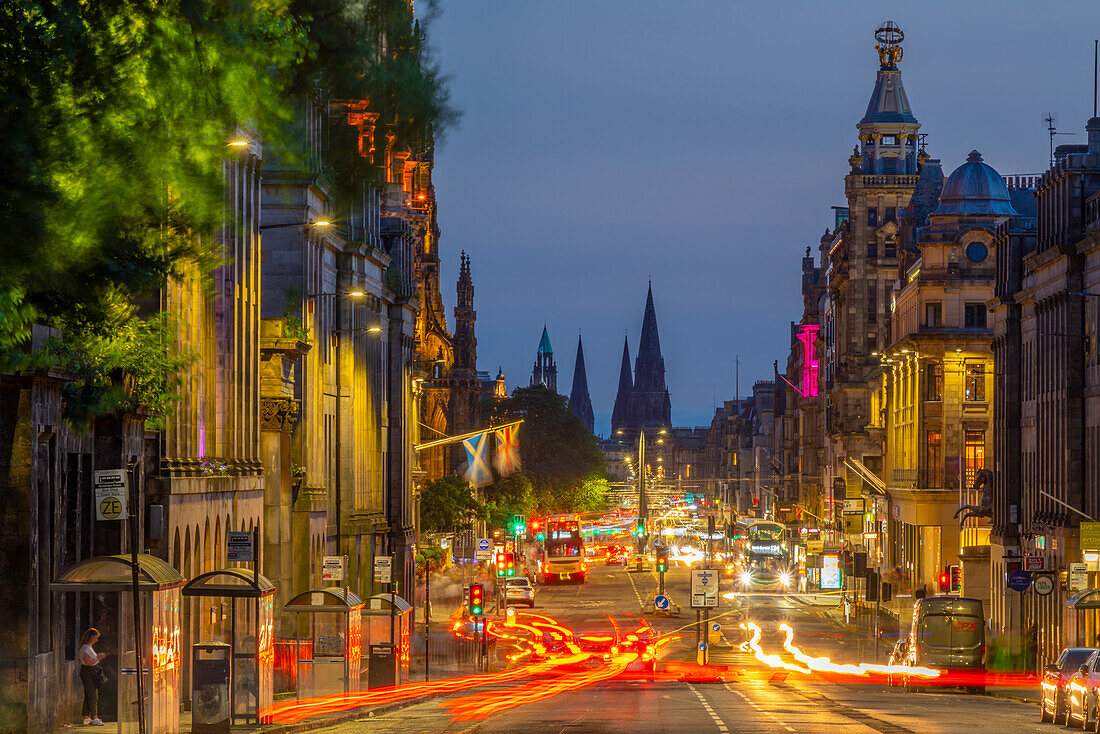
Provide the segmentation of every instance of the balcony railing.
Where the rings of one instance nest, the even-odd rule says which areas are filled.
[[[918,178],[917,174],[915,175],[874,174],[876,175],[864,175],[860,176],[855,179],[856,185],[860,187],[876,188],[883,187],[911,188],[915,186]]]
[[[893,469],[891,487],[901,489],[946,489],[943,472],[913,469]]]

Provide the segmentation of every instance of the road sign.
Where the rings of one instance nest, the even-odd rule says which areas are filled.
[[[664,595],[657,595],[654,600],[654,605],[656,609],[660,611],[666,611],[669,607],[670,601],[668,597]]]
[[[1079,526],[1079,544],[1082,551],[1096,552],[1100,552],[1100,522],[1081,522]]]
[[[1068,566],[1067,583],[1069,591],[1080,591],[1088,588],[1088,567],[1086,563],[1070,563]]]
[[[1041,596],[1047,596],[1055,589],[1055,583],[1050,575],[1038,575],[1034,581],[1034,588],[1037,594]]]
[[[374,582],[381,583],[390,584],[392,577],[392,556],[379,556],[374,559]]]
[[[806,552],[820,554],[824,551],[824,540],[808,540],[806,543]]]
[[[490,539],[482,538],[477,540],[475,552],[475,560],[482,561],[491,560],[492,556],[492,543]]]
[[[343,581],[345,578],[345,572],[346,556],[324,556],[322,563],[322,581]]]
[[[862,515],[864,511],[864,501],[862,497],[857,499],[845,499],[842,510],[842,514],[847,515]]]
[[[1047,568],[1047,557],[1043,555],[1025,555],[1023,561],[1023,570],[1030,572],[1039,572],[1051,570]]]
[[[1017,591],[1024,591],[1032,584],[1032,578],[1030,572],[1019,569],[1010,572],[1008,575],[1007,584],[1010,589]]]
[[[94,471],[94,490],[96,519],[102,521],[123,520],[128,518],[128,485],[126,469],[108,469]]]
[[[717,571],[713,569],[693,569],[691,573],[691,607],[697,608],[718,607],[719,576]]]
[[[226,559],[229,562],[255,562],[255,557],[253,547],[253,532],[244,532],[228,531],[226,535],[227,552]]]

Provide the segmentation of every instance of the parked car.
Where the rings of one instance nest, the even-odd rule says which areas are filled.
[[[1044,672],[1041,685],[1041,721],[1066,724],[1069,705],[1069,683],[1074,674],[1079,672],[1081,667],[1089,663],[1097,648],[1067,648],[1062,651],[1054,664],[1047,667]]]
[[[909,650],[909,639],[904,637],[897,641],[889,657],[888,662],[888,666],[901,666],[905,665]],[[887,676],[888,685],[898,685],[904,682],[902,677],[891,672]]]
[[[516,605],[520,604],[525,605],[530,608],[534,608],[534,590],[528,578],[524,577],[514,577],[507,580],[505,588],[505,601],[506,605]]]
[[[1093,652],[1085,663],[1081,665],[1075,670],[1071,669],[1067,671],[1070,675],[1066,688],[1067,693],[1066,726],[1074,726],[1080,723],[1082,729],[1087,729],[1090,723],[1096,720],[1096,687],[1100,680],[1100,671],[1095,670],[1100,666],[1100,652]]]
[[[984,672],[985,632],[985,618],[981,600],[946,596],[919,599],[915,601],[907,655],[908,665],[932,668],[949,673],[979,674]],[[984,691],[984,685],[970,685],[968,680],[965,685],[970,693]],[[908,679],[906,684],[910,689],[924,687],[926,680],[914,687]],[[949,682],[954,677],[945,677]]]

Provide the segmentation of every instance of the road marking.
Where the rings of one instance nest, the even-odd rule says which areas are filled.
[[[643,601],[639,593],[633,577],[628,571],[626,575],[631,584],[633,590],[639,603],[639,605],[643,612],[647,609],[646,605]]]
[[[795,732],[796,730],[784,723],[769,712],[757,705],[754,701],[741,691],[735,689],[727,683],[724,687],[729,691],[740,696],[753,708],[757,711],[770,719],[776,724],[788,732]]]
[[[712,719],[719,731],[728,734],[728,729],[723,720],[717,714],[706,699],[703,696],[693,685],[688,684],[688,688],[699,700],[708,714]]]

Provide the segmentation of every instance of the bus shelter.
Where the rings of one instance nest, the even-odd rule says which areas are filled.
[[[258,712],[270,708],[273,702],[273,606],[276,587],[270,580],[254,571],[241,568],[228,568],[203,574],[188,582],[182,589],[182,596],[227,599],[230,603],[230,625],[227,639],[215,640],[230,644],[231,676],[229,708],[233,722],[261,723]]]
[[[285,605],[284,611],[295,613],[297,698],[306,698],[336,693],[346,693],[359,690],[362,648],[362,629],[361,614],[364,604],[358,596],[344,588],[332,587],[306,591],[296,596]],[[302,638],[313,641],[311,657],[307,659],[303,657]]]
[[[145,729],[148,734],[178,734],[180,721],[180,587],[185,583],[178,571],[161,559],[145,554],[137,554],[139,621],[145,703]],[[95,592],[113,595],[112,605],[115,610],[114,617],[98,627],[102,634],[100,652],[111,653],[103,663],[108,672],[108,683],[99,694],[104,717],[113,708],[118,734],[136,734],[138,730],[137,638],[135,638],[133,592],[133,555],[98,556],[81,562],[64,573],[51,587],[51,591],[63,593]]]
[[[409,683],[410,643],[413,620],[411,605],[401,597],[391,593],[382,593],[370,597],[368,608],[364,613],[367,618],[367,648],[369,652],[368,687],[373,688]]]

